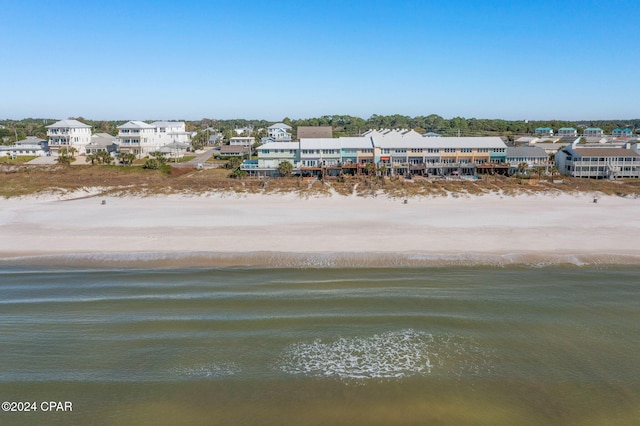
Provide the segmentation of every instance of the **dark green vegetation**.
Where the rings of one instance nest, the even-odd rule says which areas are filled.
[[[532,134],[537,127],[550,127],[556,129],[563,127],[600,127],[606,134],[610,134],[613,129],[629,127],[634,130],[640,128],[640,119],[565,121],[514,121],[494,119],[481,119],[456,117],[447,119],[435,114],[424,116],[411,117],[397,114],[385,116],[375,114],[367,119],[346,115],[327,115],[315,118],[297,119],[284,118],[282,122],[291,126],[295,139],[298,126],[332,126],[334,137],[345,136],[355,136],[369,129],[386,128],[400,128],[415,129],[418,133],[435,132],[447,136],[476,136],[489,135],[506,136]],[[266,129],[273,121],[240,119],[220,120],[206,118],[195,121],[185,121],[187,130],[199,132],[194,141],[196,145],[206,143],[213,129],[220,131],[226,139],[232,136],[234,128],[253,127],[253,137],[260,138],[266,136]],[[0,132],[0,139],[5,143],[12,143],[16,138],[23,139],[27,136],[35,136],[46,138],[46,126],[55,123],[56,119],[38,119],[28,118],[21,120],[0,120],[0,125],[5,126]],[[92,126],[95,133],[101,132],[117,135],[117,125],[123,124],[128,120],[92,120],[81,117],[74,118]]]

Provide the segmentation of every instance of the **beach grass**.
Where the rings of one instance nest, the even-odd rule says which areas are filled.
[[[229,178],[229,169],[217,168],[198,170],[192,167],[172,167],[166,172],[135,167],[78,165],[72,167],[60,165],[37,166],[20,164],[0,164],[1,187],[0,197],[12,197],[72,192],[92,188],[99,194],[135,195],[178,194],[182,193],[203,194],[220,191],[242,194],[282,194],[293,193],[304,197],[336,194],[345,196],[354,195],[365,197],[384,195],[396,198],[407,198],[419,196],[474,196],[498,193],[502,195],[566,193],[598,193],[621,196],[640,196],[640,180],[601,180],[579,179],[563,177],[561,183],[555,183],[551,180],[525,180],[514,177],[496,176],[483,176],[477,180],[416,178],[411,180],[399,177],[344,176],[323,181],[311,178]]]

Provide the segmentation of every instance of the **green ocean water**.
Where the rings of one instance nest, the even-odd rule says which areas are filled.
[[[29,402],[58,401],[72,402],[72,412],[0,412],[0,424],[302,424],[481,424],[516,425],[563,424],[640,424],[640,266],[466,266],[389,268],[181,268],[174,269],[49,267],[20,265],[0,269],[0,400]]]

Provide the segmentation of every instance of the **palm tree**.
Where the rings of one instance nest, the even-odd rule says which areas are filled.
[[[85,162],[91,162],[92,165],[94,165],[96,161],[98,161],[97,155],[95,154],[87,154],[85,158]]]
[[[132,153],[124,153],[119,155],[119,157],[121,164],[126,165],[132,165],[132,164],[136,159],[136,155]]]
[[[288,161],[283,161],[278,164],[278,172],[284,177],[289,177],[293,171],[293,165]]]
[[[518,164],[517,169],[519,174],[521,175],[525,173],[529,166],[528,165],[526,162],[522,162]]]

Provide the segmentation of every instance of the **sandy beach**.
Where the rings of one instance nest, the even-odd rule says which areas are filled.
[[[63,198],[53,196],[0,200],[0,256],[5,260],[34,256],[67,255],[157,253],[166,259],[178,254],[193,253],[214,253],[219,256],[255,253],[267,254],[282,253],[298,255],[326,254],[425,257],[433,256],[443,258],[496,256],[513,259],[523,256],[542,258],[560,257],[566,261],[574,255],[591,257],[603,262],[640,257],[640,245],[636,237],[640,228],[640,199],[599,195],[597,204],[592,194],[570,195],[511,196],[491,195],[412,198],[407,200],[382,197],[333,196],[302,198],[292,195],[243,195],[214,193],[207,196],[172,195],[159,197],[84,197],[69,195]]]

